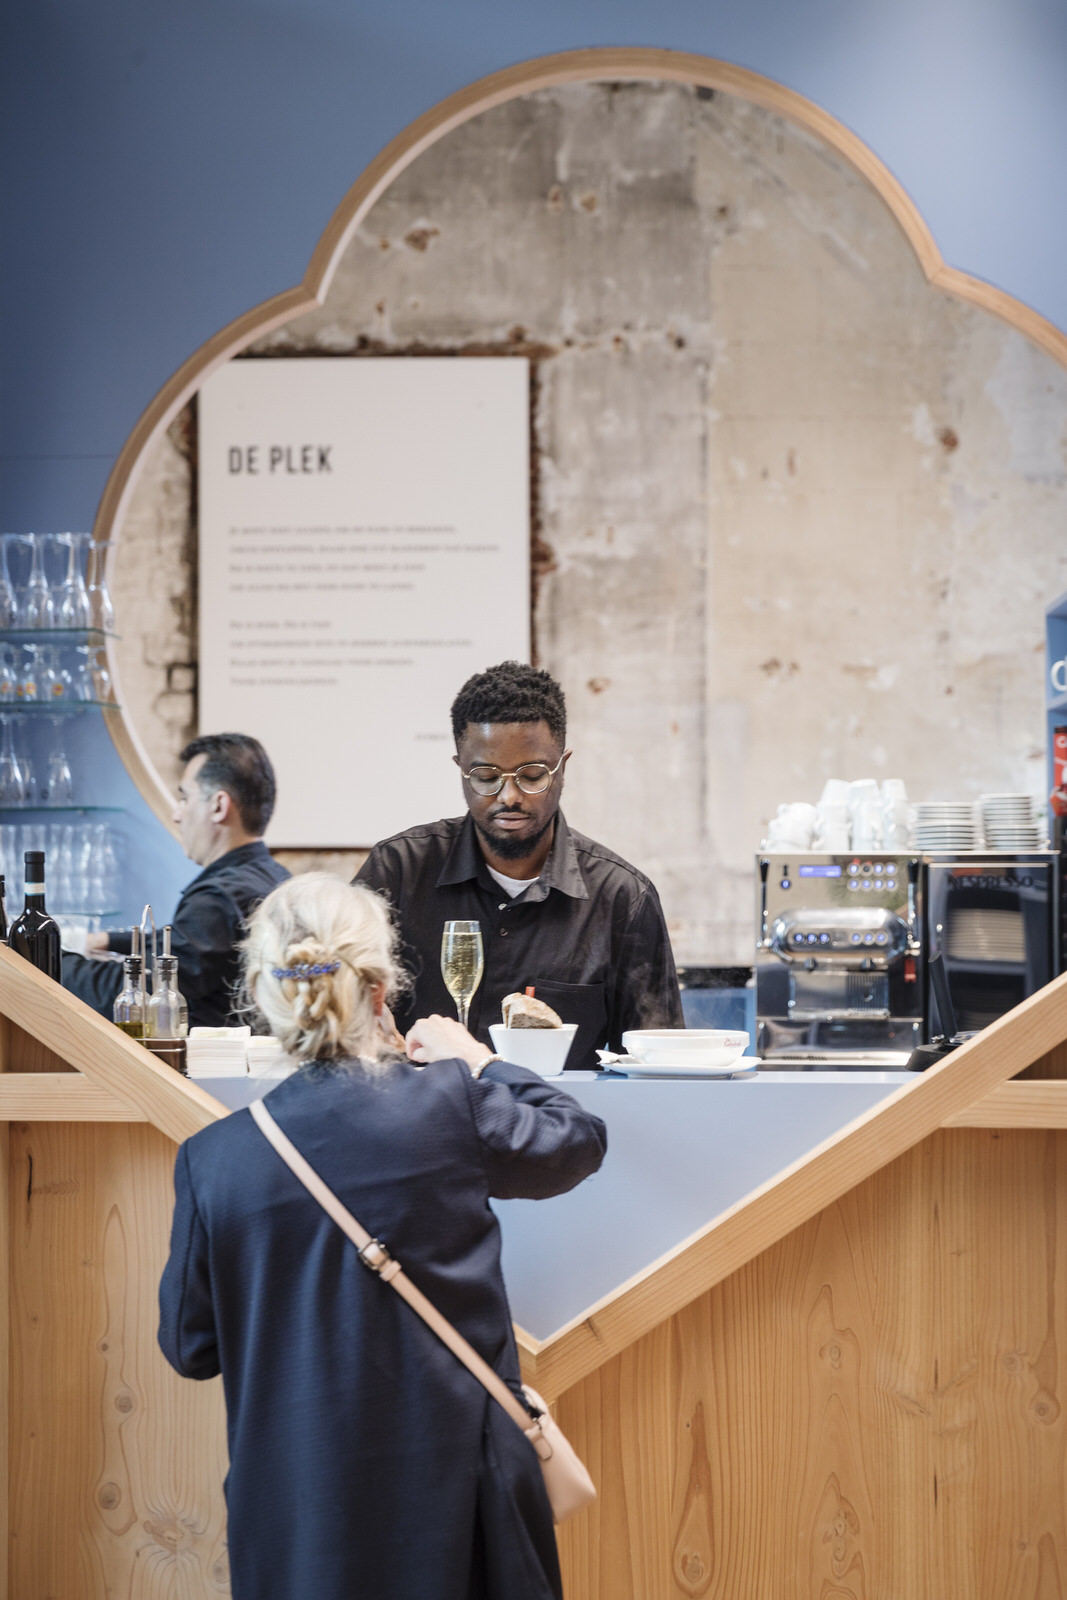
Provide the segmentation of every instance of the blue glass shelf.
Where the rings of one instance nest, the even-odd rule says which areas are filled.
[[[121,709],[117,702],[87,701],[65,697],[51,701],[31,700],[20,700],[12,702],[0,700],[0,715],[35,715],[58,716],[75,715],[98,709]]]
[[[6,644],[52,643],[68,644],[76,641],[99,644],[111,639],[116,640],[120,638],[118,634],[95,628],[68,629],[55,627],[38,629],[0,628],[0,645]]]
[[[47,816],[94,814],[104,813],[120,815],[124,813],[124,808],[119,806],[86,804],[82,805],[50,805],[43,802],[39,804],[28,803],[10,806],[0,805],[0,817],[11,817],[43,814]]]

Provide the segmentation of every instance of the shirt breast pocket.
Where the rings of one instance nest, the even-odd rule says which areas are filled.
[[[608,1025],[605,986],[601,984],[570,984],[548,979],[534,982],[535,996],[556,1011],[564,1024],[578,1024],[578,1030],[567,1059],[567,1069],[596,1070],[599,1066],[595,1052],[607,1043]]]

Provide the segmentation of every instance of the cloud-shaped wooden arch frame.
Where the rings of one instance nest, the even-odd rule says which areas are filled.
[[[946,264],[921,214],[893,174],[852,131],[805,97],[754,72],[705,56],[648,48],[596,48],[553,55],[522,63],[476,81],[427,111],[392,140],[367,167],[345,195],[316,245],[302,282],[244,313],[205,342],[167,381],[139,419],[119,455],[104,490],[93,527],[96,539],[117,541],[142,466],[157,440],[210,374],[257,339],[324,302],[344,250],[366,214],[399,175],[433,144],[481,113],[533,91],[570,83],[620,80],[670,82],[709,88],[743,99],[790,120],[838,151],[881,197],[906,236],[930,285],[1002,318],[1067,368],[1067,334],[1006,292]],[[169,828],[174,802],[125,714],[118,708],[104,714],[111,735],[140,792]],[[117,683],[118,667],[112,650],[110,668]]]

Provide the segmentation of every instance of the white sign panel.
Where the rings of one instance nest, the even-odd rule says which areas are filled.
[[[505,658],[529,660],[529,378],[527,361],[516,358],[398,358],[255,359],[232,362],[207,381],[199,399],[199,731],[242,731],[260,738],[278,771],[278,803],[268,839],[280,847],[366,846],[405,827],[463,810],[449,722],[449,705],[467,676]]]

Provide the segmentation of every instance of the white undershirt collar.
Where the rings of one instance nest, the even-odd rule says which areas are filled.
[[[509,877],[493,868],[486,863],[486,869],[493,878],[509,897],[514,898],[530,887],[533,883],[537,882],[537,878],[529,879],[521,879]]]

